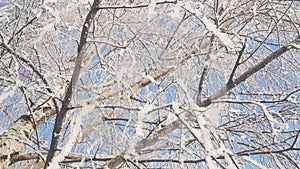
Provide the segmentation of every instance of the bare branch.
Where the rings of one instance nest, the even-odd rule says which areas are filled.
[[[99,9],[98,7],[101,1],[102,0],[94,0],[93,4],[84,22],[81,34],[80,42],[78,48],[77,57],[75,67],[72,75],[71,82],[67,88],[60,112],[57,115],[55,122],[54,129],[52,135],[52,139],[49,151],[46,162],[45,168],[47,168],[52,160],[57,150],[58,142],[60,137],[60,133],[62,129],[63,121],[67,112],[69,108],[69,106],[72,96],[74,90],[79,76],[84,55],[85,51],[84,48],[86,48],[86,43],[88,35],[88,32],[95,16]]]
[[[232,83],[231,84],[227,84],[222,88],[218,91],[208,98],[205,100],[208,101],[201,104],[202,103],[196,103],[201,107],[205,107],[211,104],[211,100],[215,100],[223,96],[229,91],[244,81],[257,72],[263,68],[269,63],[277,58],[289,50],[287,46],[283,46],[276,51],[272,53],[264,59],[259,63],[248,70],[239,76],[238,78],[234,79]]]

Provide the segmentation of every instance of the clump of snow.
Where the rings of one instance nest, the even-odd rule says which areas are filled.
[[[209,31],[213,32],[213,34],[219,38],[222,44],[226,46],[226,47],[230,49],[234,48],[234,46],[235,46],[233,42],[229,36],[228,34],[224,33],[222,33],[220,29],[216,27],[216,25],[214,24],[209,20],[205,17],[201,18],[201,20],[206,27]]]
[[[137,116],[136,127],[136,135],[137,137],[141,136],[143,137],[145,133],[144,132],[143,128],[144,126],[143,121],[145,120],[147,119],[145,119],[148,112],[151,111],[154,107],[153,105],[149,104],[145,104],[142,109],[138,112]]]
[[[148,5],[148,10],[149,14],[151,14],[155,13],[155,10],[156,4],[155,0],[150,0],[149,7]]]

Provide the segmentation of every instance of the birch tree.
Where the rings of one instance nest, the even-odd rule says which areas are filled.
[[[116,1],[95,0],[75,1],[49,0],[37,1],[29,0],[17,1],[4,0],[0,6],[0,168],[300,168],[299,149],[299,80],[300,74],[299,1],[259,0],[249,1],[209,0],[190,1],[174,0],[144,0]]]

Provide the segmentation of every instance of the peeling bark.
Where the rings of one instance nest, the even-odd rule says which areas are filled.
[[[23,152],[25,144],[26,144],[36,130],[36,126],[42,124],[45,120],[54,115],[56,111],[56,107],[54,101],[51,97],[46,96],[36,101],[36,104],[31,107],[32,113],[29,111],[27,115],[24,115],[17,119],[11,127],[0,136],[0,169],[8,167],[12,163],[11,156],[16,155]]]
[[[14,123],[12,127],[2,134],[0,138],[0,169],[5,168],[7,168],[10,164],[11,155],[12,156],[18,154],[23,151],[24,147],[24,143],[26,143],[33,133],[34,131],[34,123],[31,116],[29,115],[23,115]]]

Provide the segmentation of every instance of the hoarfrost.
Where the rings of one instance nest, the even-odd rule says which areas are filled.
[[[217,36],[219,38],[223,45],[224,45],[230,49],[234,48],[234,43],[231,39],[228,34],[224,33],[222,33],[220,29],[216,27],[216,25],[212,23],[205,17],[201,18],[201,20],[209,31],[213,32],[213,34]]]

